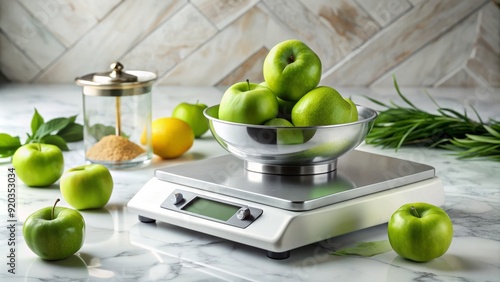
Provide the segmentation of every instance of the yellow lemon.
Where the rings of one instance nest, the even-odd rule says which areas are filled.
[[[151,130],[152,134],[151,138],[152,142],[153,153],[162,158],[165,159],[175,158],[180,156],[190,149],[194,142],[194,134],[192,128],[185,122],[179,119],[171,117],[165,117],[163,118],[159,118],[153,121]]]

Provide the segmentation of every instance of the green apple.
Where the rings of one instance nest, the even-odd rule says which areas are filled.
[[[214,118],[218,119],[219,117],[218,116],[220,105],[221,104],[219,104],[208,108],[204,113],[205,116],[208,117]]]
[[[357,107],[354,103],[350,98],[343,98],[350,104],[351,108],[351,118],[350,118],[352,122],[358,120],[358,112]]]
[[[442,256],[448,249],[452,241],[453,233],[453,227],[451,219],[445,211],[439,207],[426,203],[419,202],[406,204],[400,207],[391,217],[388,224],[388,237],[391,245],[395,252],[404,258],[419,262],[425,262]]]
[[[246,82],[240,82],[233,85],[228,88],[223,95],[219,107],[218,117],[222,120],[239,123],[259,125],[264,123],[266,121],[276,117],[278,113],[278,103],[275,95],[269,88],[259,84],[251,83],[247,80]]]
[[[34,187],[46,187],[56,182],[62,175],[64,168],[64,160],[62,152],[57,146],[49,144],[31,143],[22,146],[16,150],[12,158],[12,164],[16,171],[17,175],[26,185]]]
[[[291,113],[292,109],[296,102],[287,101],[277,97],[278,105],[278,113],[277,117],[286,119],[290,121],[291,119]],[[269,88],[268,83],[264,81],[259,84],[261,85]]]
[[[291,114],[292,110],[296,103],[296,102],[287,101],[277,97],[278,105],[278,117],[283,118],[289,120],[291,120]]]
[[[291,39],[279,43],[272,48],[264,59],[263,66],[263,72],[264,80],[272,91],[280,98],[286,101],[294,102],[298,101],[301,97],[313,89],[317,87],[321,79],[322,69],[322,65],[319,57],[313,50],[302,41]]]
[[[341,96],[337,90],[327,86],[319,86],[306,94],[296,103],[292,110],[292,123],[296,126],[314,126],[331,125],[347,123],[357,121],[358,117],[357,112],[353,114],[353,108],[349,102]]]
[[[26,243],[31,250],[42,259],[49,260],[59,260],[67,258],[77,252],[83,246],[85,235],[85,223],[84,219],[80,213],[73,209],[62,207],[55,207],[59,200],[58,198],[53,206],[44,208],[37,211],[28,216],[23,225],[23,235]]]
[[[105,206],[110,199],[113,189],[113,179],[108,169],[104,166],[100,164],[86,164],[69,169],[63,174],[60,180],[60,190],[64,199],[74,208],[80,210],[101,208]]]
[[[302,130],[298,129],[293,129],[293,124],[287,120],[282,118],[274,118],[264,123],[264,125],[282,127],[292,127],[290,128],[277,128],[276,131],[277,138],[276,139],[276,143],[279,145],[284,145],[301,144],[304,142],[304,138]]]
[[[188,123],[193,130],[196,139],[197,138],[201,137],[204,133],[208,131],[209,127],[207,118],[204,116],[203,112],[207,107],[207,105],[200,103],[192,104],[184,102],[177,105],[174,109],[171,116],[180,119]]]

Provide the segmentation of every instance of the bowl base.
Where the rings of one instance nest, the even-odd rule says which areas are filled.
[[[284,165],[266,164],[248,161],[245,161],[245,169],[249,171],[260,173],[268,174],[287,175],[309,175],[327,173],[336,170],[337,164],[337,158],[331,162],[318,164],[308,165]]]

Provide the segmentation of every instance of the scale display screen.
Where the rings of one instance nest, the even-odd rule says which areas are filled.
[[[240,208],[240,207],[203,198],[199,197],[194,197],[188,204],[182,208],[182,210],[193,213],[223,221],[228,221]]]
[[[205,219],[239,228],[246,228],[253,222],[258,219],[263,212],[263,210],[258,208],[226,201],[219,199],[197,194],[186,190],[176,189],[165,199],[161,205],[162,208],[173,211],[190,215],[191,216]],[[241,208],[242,211],[239,217],[237,215]]]

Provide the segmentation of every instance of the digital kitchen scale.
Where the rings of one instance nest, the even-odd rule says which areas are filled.
[[[337,170],[327,173],[308,175],[279,175],[254,172],[245,168],[245,161],[230,155],[225,155],[158,169],[152,179],[148,181],[128,203],[129,210],[139,216],[139,220],[146,223],[160,221],[266,250],[268,257],[278,259],[287,258],[293,249],[343,234],[388,222],[392,214],[402,205],[411,202],[425,202],[436,205],[444,204],[444,191],[441,181],[437,178],[433,167],[418,163],[361,151],[353,150],[338,159]]]

